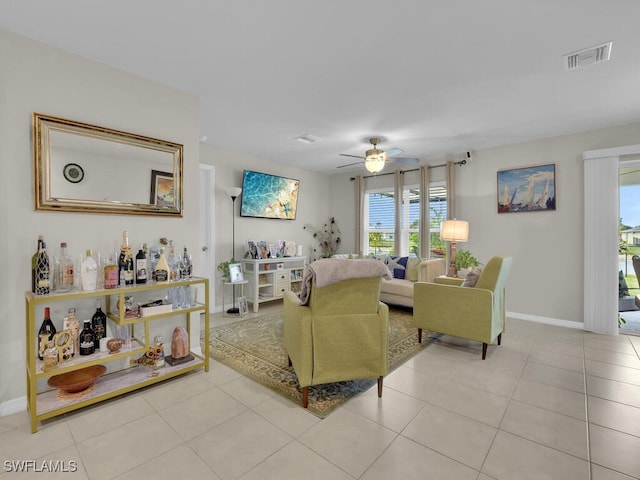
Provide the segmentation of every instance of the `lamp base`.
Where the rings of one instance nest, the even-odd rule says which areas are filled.
[[[239,308],[235,307],[231,308],[229,308],[226,312],[226,313],[231,314],[239,314]]]
[[[456,270],[455,266],[450,266],[448,270],[447,275],[449,277],[456,278],[458,277],[457,272],[457,268]]]

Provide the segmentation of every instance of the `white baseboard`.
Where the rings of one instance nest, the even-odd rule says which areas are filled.
[[[584,330],[584,322],[579,322],[552,318],[514,312],[506,312],[507,318],[510,318],[540,323],[544,324]]]
[[[27,400],[26,396],[24,396],[19,398],[10,400],[0,403],[0,417],[27,410]]]

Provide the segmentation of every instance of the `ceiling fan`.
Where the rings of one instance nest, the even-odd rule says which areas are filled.
[[[380,138],[376,137],[371,137],[369,141],[373,147],[365,152],[365,157],[355,155],[345,154],[339,154],[343,156],[363,159],[365,161],[361,161],[338,166],[337,168],[343,168],[363,163],[368,171],[372,173],[376,173],[382,170],[386,163],[418,163],[418,158],[408,157],[395,157],[403,151],[398,148],[392,148],[385,152],[385,151],[377,147],[380,142]]]

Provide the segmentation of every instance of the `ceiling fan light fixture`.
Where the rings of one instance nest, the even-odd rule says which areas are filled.
[[[384,151],[379,149],[373,148],[374,149],[367,150],[365,160],[365,167],[369,172],[373,173],[377,173],[381,171],[384,167],[386,160],[386,156]]]

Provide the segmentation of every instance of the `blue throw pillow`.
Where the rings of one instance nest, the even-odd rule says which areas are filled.
[[[405,279],[407,264],[410,257],[401,257],[389,256],[388,268],[392,271],[394,278],[399,279]]]

